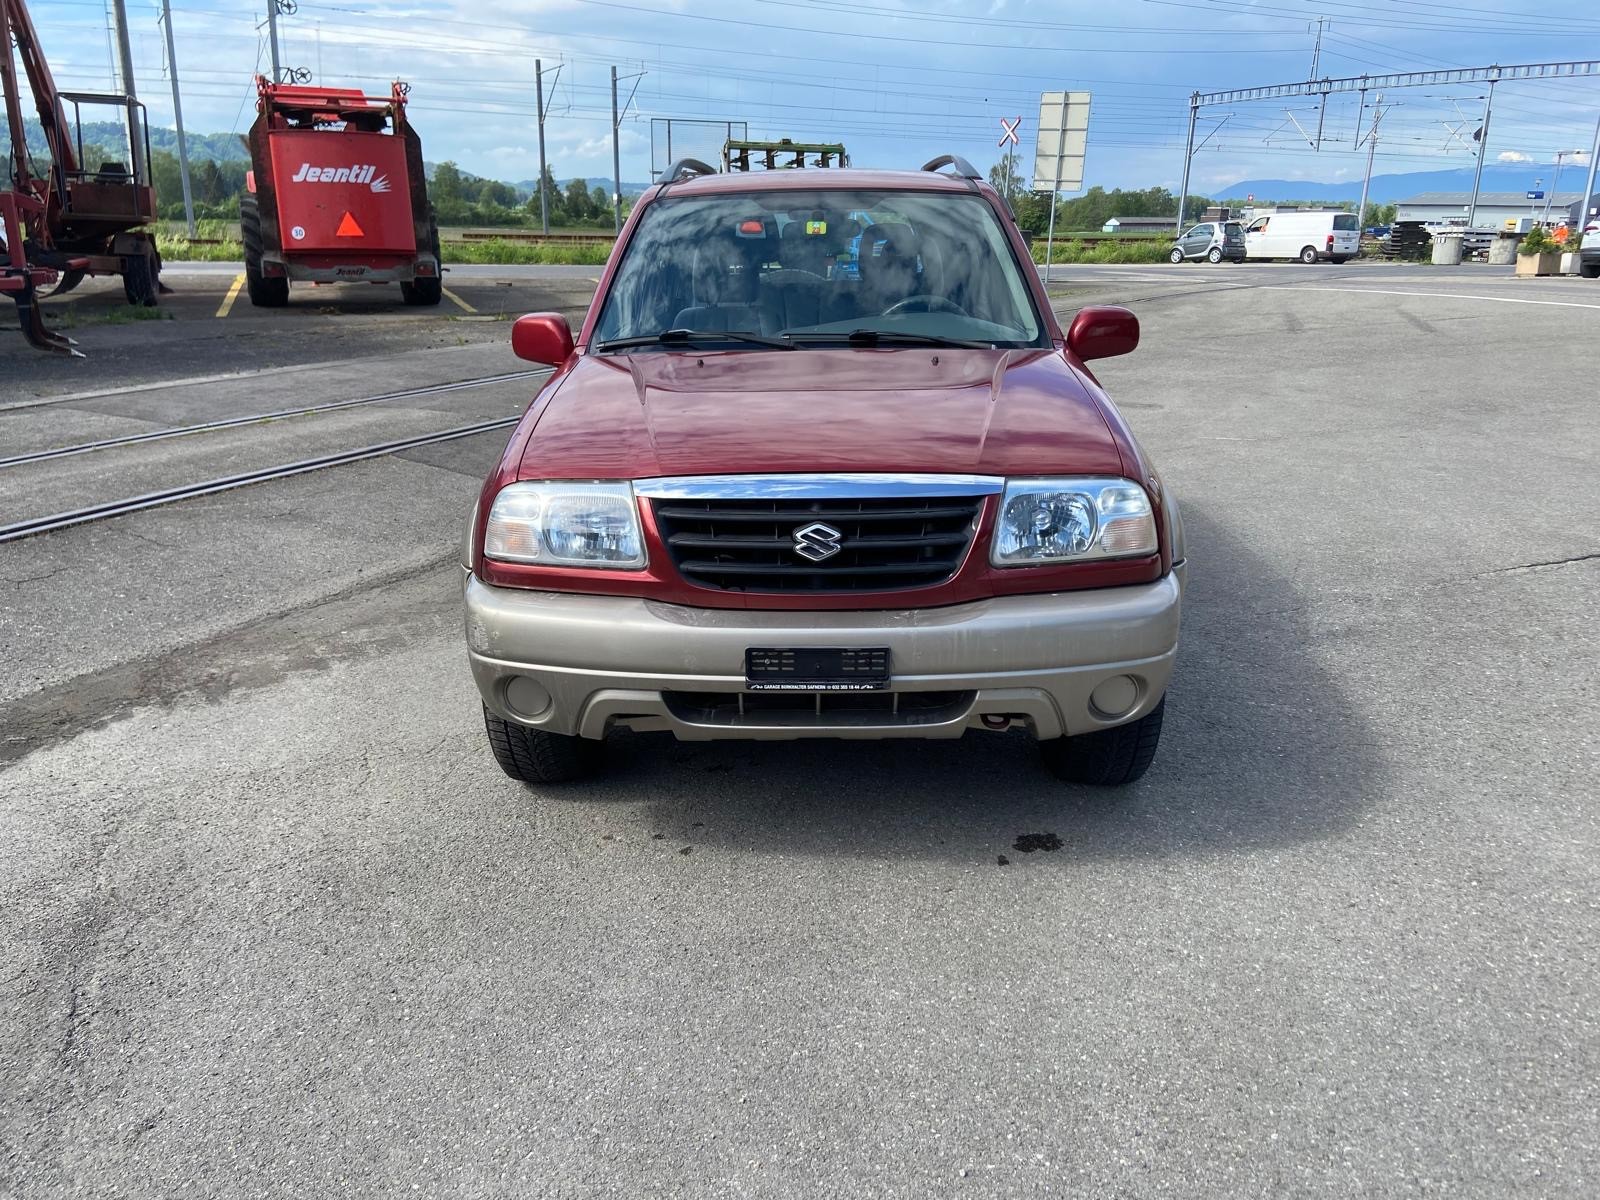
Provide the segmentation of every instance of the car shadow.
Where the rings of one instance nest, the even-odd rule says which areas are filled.
[[[1019,857],[1018,838],[1051,833],[1061,840],[1059,858],[1153,856],[1271,848],[1325,838],[1352,824],[1371,804],[1385,770],[1376,738],[1357,702],[1319,660],[1303,599],[1282,571],[1199,512],[1186,507],[1190,568],[1179,663],[1157,760],[1141,782],[1115,790],[1061,783],[1043,767],[1033,741],[1024,734],[969,733],[958,741],[837,741],[678,743],[668,736],[618,734],[608,745],[610,766],[603,778],[564,791],[560,804],[645,803],[656,831],[694,846],[815,855],[924,856],[977,861]]]

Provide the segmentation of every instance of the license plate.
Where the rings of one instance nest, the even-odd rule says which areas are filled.
[[[887,689],[890,677],[888,648],[749,648],[746,652],[746,687],[752,691],[866,691]]]

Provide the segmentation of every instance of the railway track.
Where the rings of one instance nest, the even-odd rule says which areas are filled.
[[[548,375],[547,369],[508,372],[497,375],[418,387],[370,396],[263,412],[40,450],[0,458],[0,469],[8,468],[112,448],[134,445],[201,433],[376,404],[382,402],[450,392]]]
[[[265,482],[372,459],[514,426],[521,415],[501,418],[367,446],[207,480],[0,526],[0,545],[48,532],[116,517]]]

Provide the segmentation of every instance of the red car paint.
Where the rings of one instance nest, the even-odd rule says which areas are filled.
[[[1085,364],[1071,352],[1035,270],[1022,271],[1055,349],[868,348],[765,352],[659,352],[591,357],[585,351],[614,273],[641,214],[663,189],[646,191],[623,229],[571,354],[534,398],[481,492],[473,538],[472,570],[489,585],[648,598],[709,608],[788,610],[909,609],[954,604],[996,596],[1125,585],[1154,581],[1171,569],[1172,543],[1160,483],[1125,423]],[[482,552],[484,529],[495,495],[505,485],[522,480],[639,479],[672,475],[808,473],[821,471],[962,473],[1004,476],[1120,475],[1137,481],[1151,494],[1160,552],[1144,558],[1016,568],[991,567],[988,550],[999,497],[988,499],[966,558],[952,578],[938,585],[880,593],[737,593],[693,586],[678,575],[658,534],[649,500],[639,501],[648,561],[645,571],[543,567],[486,560]],[[890,188],[912,191],[978,191],[995,210],[1020,262],[1028,262],[1028,249],[995,190],[984,184],[926,173],[851,171],[704,176],[670,186],[673,196],[712,191]]]

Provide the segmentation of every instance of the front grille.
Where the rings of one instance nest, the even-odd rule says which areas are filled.
[[[955,574],[973,537],[983,496],[913,498],[730,500],[657,499],[654,510],[657,526],[679,572],[691,583],[720,590],[747,592],[880,592],[940,584]],[[812,553],[839,548],[816,562],[801,553],[795,534],[819,523],[838,533],[813,535]]]
[[[670,712],[678,719],[693,724],[737,728],[888,728],[948,724],[970,709],[977,693],[970,691],[897,692],[717,693],[668,691],[661,694]]]

